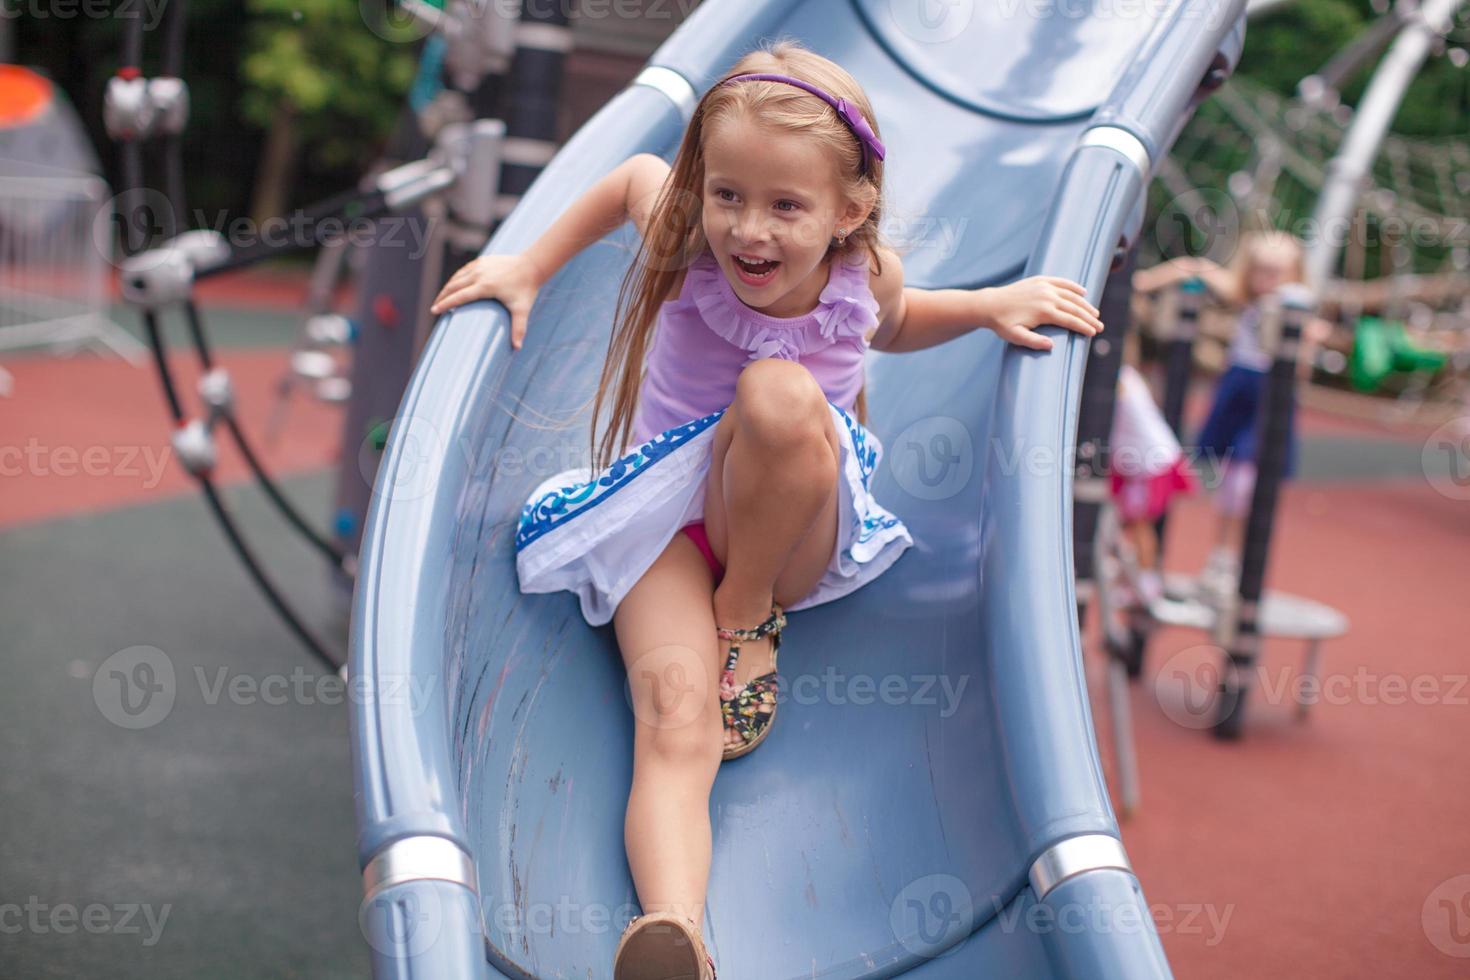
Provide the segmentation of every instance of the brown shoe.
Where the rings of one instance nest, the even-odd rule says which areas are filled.
[[[672,912],[659,912],[634,917],[625,929],[616,951],[614,961],[614,980],[716,980],[714,962],[692,920]]]

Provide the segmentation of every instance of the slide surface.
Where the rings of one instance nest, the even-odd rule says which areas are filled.
[[[780,657],[789,697],[762,749],[721,769],[710,804],[715,827],[706,935],[723,977],[1169,977],[1140,886],[1126,866],[1093,737],[1078,637],[1071,551],[1071,480],[1067,465],[1088,341],[1056,330],[1053,352],[1024,352],[980,331],[929,351],[868,357],[869,425],[886,446],[873,492],[908,525],[916,543],[884,576],[845,599],[792,615]],[[512,353],[500,304],[473,303],[440,322],[407,391],[378,476],[355,601],[351,671],[379,695],[353,707],[360,848],[368,897],[362,911],[377,976],[606,977],[622,923],[639,909],[622,847],[633,721],[612,628],[588,629],[573,594],[520,595],[512,545],[521,503],[542,479],[585,460],[590,407],[620,281],[636,247],[631,224],[576,256],[540,294],[524,349]],[[1174,140],[1210,67],[1239,55],[1244,3],[1140,5],[1107,18],[1060,5],[948,4],[964,21],[923,18],[927,5],[884,0],[708,0],[650,61],[651,66],[563,148],[489,246],[489,252],[518,252],[599,176],[637,151],[673,158],[691,100],[760,38],[789,35],[848,68],[870,93],[888,149],[886,231],[903,246],[908,285],[975,288],[1044,272],[1082,281],[1095,304],[1120,240],[1136,235],[1149,168]]]

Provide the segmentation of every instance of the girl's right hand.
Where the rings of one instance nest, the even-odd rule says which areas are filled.
[[[519,350],[526,333],[529,313],[543,281],[537,266],[523,255],[516,254],[480,256],[466,264],[449,279],[431,305],[430,312],[436,315],[474,300],[494,298],[502,302],[511,315],[511,347]]]

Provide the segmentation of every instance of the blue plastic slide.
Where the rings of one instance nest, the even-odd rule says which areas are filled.
[[[1067,466],[1089,341],[1057,329],[1051,353],[1008,347],[984,330],[924,352],[869,356],[870,426],[886,444],[874,493],[908,525],[916,544],[881,578],[845,599],[792,615],[781,671],[820,682],[792,695],[760,751],[722,767],[712,798],[715,838],[705,933],[724,980],[914,976],[922,979],[1169,977],[1147,902],[1125,856],[1099,764],[1082,666],[1071,556],[1072,479]],[[634,253],[631,223],[579,254],[540,294],[524,349],[512,353],[503,306],[478,301],[439,323],[407,390],[378,475],[354,602],[351,672],[367,692],[352,716],[364,901],[361,914],[377,977],[607,977],[622,923],[638,910],[622,844],[634,731],[612,627],[587,628],[572,593],[521,595],[512,545],[521,503],[545,476],[585,462],[587,409],[607,343],[618,284]],[[1120,3],[1010,0],[940,5],[912,0],[708,0],[555,158],[487,248],[518,253],[596,179],[638,151],[672,157],[697,95],[760,39],[788,35],[848,68],[871,95],[888,150],[889,234],[907,245],[906,281],[920,287],[976,287],[1046,273],[1081,281],[1095,303],[1119,247],[1137,239],[1147,179],[1204,93],[1232,69],[1244,40],[1243,2]]]

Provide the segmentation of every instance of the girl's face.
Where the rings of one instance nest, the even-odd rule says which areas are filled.
[[[763,130],[740,118],[723,120],[705,134],[705,181],[702,190],[702,226],[714,257],[742,302],[773,316],[796,316],[811,310],[827,280],[821,264],[837,227],[849,233],[866,218],[867,211],[842,200],[832,163],[815,144],[794,135]]]
[[[1295,258],[1284,249],[1278,248],[1268,248],[1262,250],[1253,257],[1249,268],[1247,288],[1251,296],[1264,296],[1276,291],[1283,285],[1291,281],[1295,273]]]

